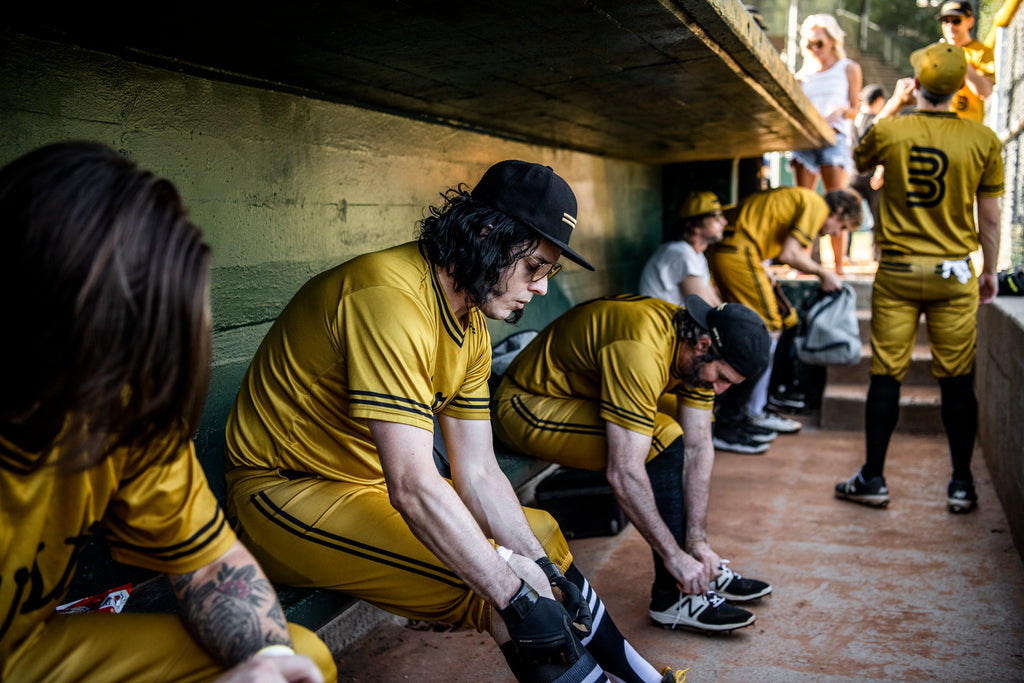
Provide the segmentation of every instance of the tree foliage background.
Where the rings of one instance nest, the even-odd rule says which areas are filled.
[[[905,40],[916,47],[925,45],[941,38],[941,30],[937,18],[943,0],[749,0],[759,8],[767,23],[769,35],[785,35],[791,6],[796,5],[798,21],[802,21],[807,15],[818,13],[835,13],[838,8],[859,16],[867,9],[870,20],[879,26],[881,30],[895,38]],[[971,0],[975,7],[975,34],[978,39],[983,40],[991,27],[993,17],[1002,4],[1002,0]]]

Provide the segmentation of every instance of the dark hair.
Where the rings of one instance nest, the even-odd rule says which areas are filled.
[[[951,101],[955,93],[941,95],[931,92],[919,83],[918,85],[921,96],[929,103],[934,106],[941,106]]]
[[[104,145],[88,142],[69,142],[39,148],[0,169],[0,288],[7,296],[6,333],[0,336],[0,435],[22,450],[39,455],[23,463],[27,472],[49,463],[76,470],[96,465],[115,449],[159,447],[171,454],[193,435],[201,414],[209,380],[210,334],[208,304],[209,249],[188,219],[177,189],[169,182],[145,171]]]
[[[500,211],[488,207],[473,198],[464,184],[443,193],[444,203],[429,208],[430,215],[419,223],[419,242],[430,261],[442,268],[452,276],[457,291],[465,291],[473,304],[479,306],[486,304],[492,297],[503,292],[503,279],[507,269],[532,251],[540,242],[540,235],[530,227]],[[519,309],[506,320],[512,323],[518,322],[523,313]]]
[[[834,214],[845,219],[845,227],[852,229],[860,226],[863,222],[863,207],[861,195],[851,188],[847,187],[831,191],[825,194],[825,199],[829,209],[830,215]]]
[[[712,214],[702,214],[695,216],[691,216],[683,218],[677,218],[673,228],[671,240],[685,240],[692,236],[702,225],[704,219]]]
[[[885,91],[883,86],[879,84],[868,84],[861,89],[860,98],[866,104],[871,105],[879,99],[885,99]]]
[[[679,307],[673,316],[673,325],[676,333],[677,339],[695,349],[701,336],[711,338],[710,331],[701,326],[685,308]],[[713,344],[708,347],[707,355],[711,361],[724,360],[718,349]]]

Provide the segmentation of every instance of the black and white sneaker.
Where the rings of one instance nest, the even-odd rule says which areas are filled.
[[[889,494],[884,478],[879,476],[866,481],[859,470],[853,477],[846,481],[835,484],[835,497],[875,507],[886,507],[889,502]]]
[[[796,420],[782,416],[771,410],[765,410],[762,414],[748,418],[752,424],[756,426],[783,434],[795,433],[802,428],[802,423]]]
[[[806,395],[800,392],[788,389],[784,386],[780,386],[777,391],[771,394],[768,399],[769,404],[784,411],[801,411],[807,409]]]
[[[765,443],[769,443],[778,437],[778,432],[765,427],[760,426],[749,420],[743,425],[743,430],[753,441]]]
[[[954,479],[949,482],[947,490],[947,503],[949,511],[953,513],[967,513],[975,508],[977,500],[977,495],[975,489],[974,484],[959,480]]]
[[[663,608],[657,608],[658,597],[652,598],[649,614],[653,621],[668,628],[682,627],[703,632],[727,632],[754,624],[755,617],[752,613],[728,604],[721,596],[710,591],[705,595],[688,595],[677,593],[675,601]]]
[[[719,568],[722,574],[710,584],[710,589],[727,600],[733,602],[746,602],[758,599],[768,595],[772,592],[772,587],[767,583],[759,580],[743,578],[740,574],[733,572],[728,566],[728,560],[722,560],[722,564]]]
[[[756,440],[740,425],[733,427],[723,427],[716,423],[713,435],[713,444],[716,449],[724,451],[747,454],[758,454],[766,452],[770,446],[770,442]]]

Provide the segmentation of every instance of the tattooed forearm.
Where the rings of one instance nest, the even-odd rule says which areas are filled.
[[[185,574],[168,575],[173,588],[181,605],[187,625],[199,642],[221,663],[229,665],[242,661],[267,645],[278,644],[291,645],[285,619],[272,586],[247,551],[237,557],[230,551],[217,561],[197,571]]]

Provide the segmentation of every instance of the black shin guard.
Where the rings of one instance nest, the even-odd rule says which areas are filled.
[[[899,417],[900,384],[894,377],[887,375],[873,375],[870,380],[865,411],[866,462],[862,469],[862,476],[866,480],[883,474],[885,460],[889,443]]]
[[[967,375],[939,379],[941,395],[941,417],[945,429],[950,450],[953,472],[951,478],[969,483],[973,483],[970,467],[978,425],[977,402],[973,384],[974,376],[973,372]]]
[[[566,578],[578,587],[591,607],[593,622],[591,633],[583,640],[583,644],[604,671],[627,683],[644,683],[650,681],[659,681],[661,677],[653,666],[639,655],[621,633],[608,613],[600,599],[580,571],[572,564],[565,573]]]
[[[589,653],[578,643],[579,655],[573,662],[563,661],[547,661],[541,662],[528,660],[522,657],[513,641],[508,641],[499,648],[518,683],[583,683],[587,681],[609,682],[603,674],[599,665]]]

